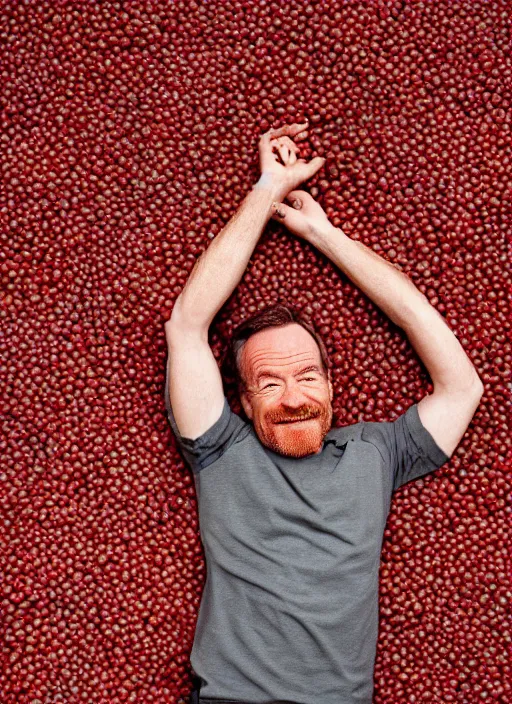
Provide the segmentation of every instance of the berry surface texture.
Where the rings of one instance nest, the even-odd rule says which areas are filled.
[[[394,493],[384,535],[379,576],[379,630],[374,675],[374,704],[511,704],[511,551],[512,433],[510,425],[511,327],[512,60],[510,2],[503,0],[312,0],[152,0],[140,1],[4,0],[0,4],[0,360],[1,378],[0,555],[0,704],[187,704],[192,685],[190,656],[206,573],[194,482],[169,425],[164,400],[167,348],[164,326],[197,261],[259,180],[258,139],[271,128],[310,121],[300,144],[300,158],[325,157],[325,165],[302,187],[320,202],[332,224],[403,271],[447,322],[473,363],[485,388],[481,402],[457,449],[443,467],[400,488]],[[333,426],[394,420],[433,390],[431,379],[403,332],[318,250],[273,218],[268,223],[240,282],[210,326],[209,342],[219,366],[234,327],[269,304],[292,304],[309,316],[325,343],[332,364]],[[227,379],[224,388],[233,412],[241,411],[235,387]]]

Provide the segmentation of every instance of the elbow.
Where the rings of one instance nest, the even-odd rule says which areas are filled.
[[[176,320],[180,315],[181,301],[181,293],[176,299],[174,302],[170,317],[169,318],[166,322],[166,323],[170,323],[172,320]]]
[[[468,398],[472,399],[472,401],[475,411],[480,404],[483,395],[485,390],[482,381],[477,374],[468,394]]]
[[[485,390],[485,389],[484,385],[477,373],[476,378],[476,379],[474,383],[475,389],[475,393],[480,400],[483,395]]]
[[[475,369],[472,374],[454,379],[449,382],[439,383],[434,382],[434,391],[437,391],[441,393],[455,394],[461,396],[474,398],[476,402],[479,402],[484,393],[485,389],[484,385],[477,373]]]
[[[177,328],[178,329],[182,328],[190,324],[190,316],[184,313],[180,297],[178,297],[174,303],[170,318],[166,321],[165,326],[166,331],[170,331]]]
[[[472,393],[479,399],[483,396],[485,390],[484,385],[474,366],[473,367],[473,373],[469,382],[469,388]]]
[[[198,336],[206,342],[208,342],[209,327],[211,323],[201,320],[197,320],[182,310],[179,297],[175,303],[170,319],[165,322],[164,326],[167,342],[170,346],[174,340],[182,339],[186,336]]]
[[[466,393],[467,393],[479,400],[483,396],[484,392],[484,385],[474,365],[470,362],[471,373],[468,376],[466,380],[464,385]]]
[[[480,400],[484,393],[484,387],[483,383],[475,370],[474,376],[468,379],[463,389],[464,393],[469,396],[474,397],[476,401]]]

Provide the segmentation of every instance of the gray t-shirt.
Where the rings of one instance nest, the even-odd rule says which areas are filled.
[[[416,403],[394,422],[362,422],[328,431],[321,453],[300,459],[284,457],[263,446],[251,425],[232,412],[226,398],[220,419],[195,441],[181,436],[174,420],[166,382],[167,416],[182,452],[193,473],[197,493],[200,529],[206,557],[207,573],[190,660],[193,670],[202,679],[201,697],[263,703],[277,701],[299,704],[371,704],[378,626],[378,578],[382,540],[393,491],[410,480],[431,472],[449,460],[420,422]]]

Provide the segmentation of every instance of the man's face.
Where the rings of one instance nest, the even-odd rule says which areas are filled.
[[[287,456],[298,458],[321,452],[324,437],[331,427],[333,390],[331,382],[323,372],[320,351],[313,337],[299,324],[291,323],[282,327],[265,329],[251,336],[242,350],[241,366],[248,390],[241,393],[241,401],[247,417],[252,420],[255,431],[263,444],[274,452]]]

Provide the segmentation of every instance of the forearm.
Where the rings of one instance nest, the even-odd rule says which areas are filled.
[[[480,383],[475,369],[459,342],[442,317],[430,304],[427,299],[414,285],[409,278],[380,256],[361,243],[350,239],[340,229],[332,227],[324,232],[316,232],[311,242],[347,275],[360,290],[366,295],[397,325],[405,331],[411,344],[427,368],[435,387],[464,389]]]
[[[275,198],[273,189],[256,186],[250,191],[232,218],[197,260],[184,288],[175,303],[172,318],[179,318],[186,321],[187,325],[193,325],[203,329],[208,328],[216,314],[232,293],[241,279],[258,241],[272,213],[272,203]]]

